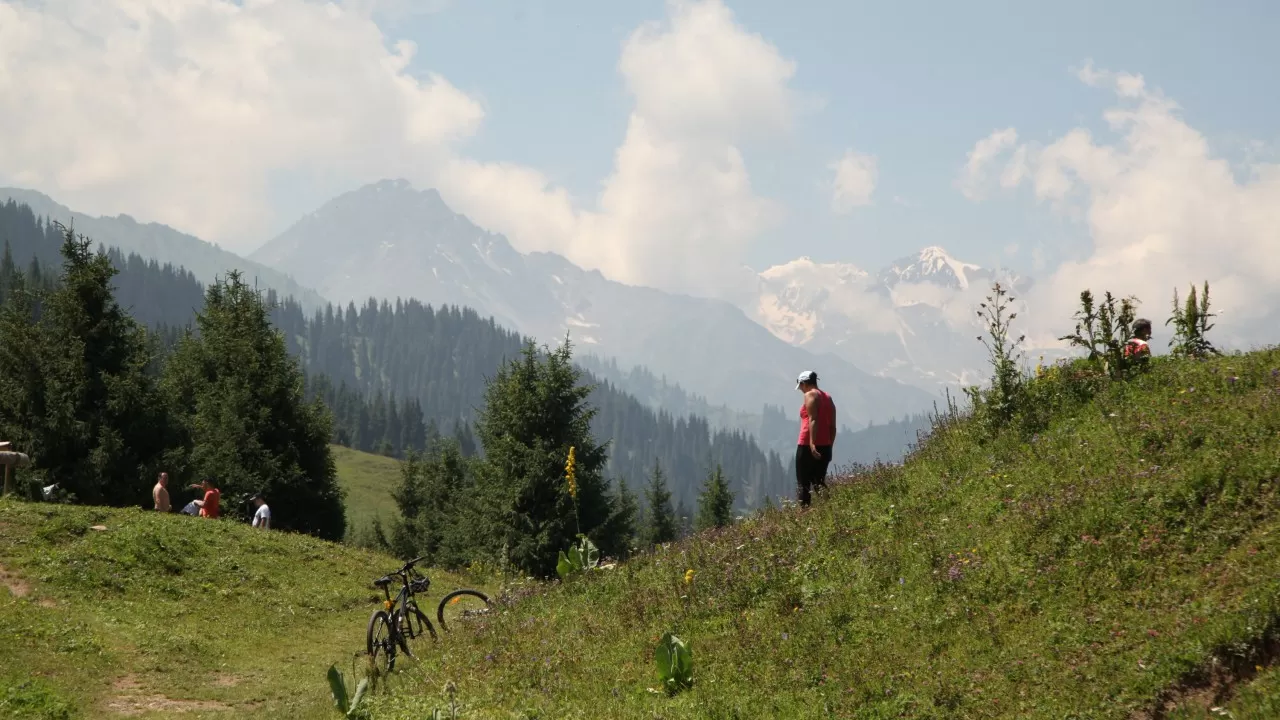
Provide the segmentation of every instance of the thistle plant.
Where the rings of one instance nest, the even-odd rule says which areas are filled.
[[[1175,333],[1169,344],[1173,354],[1185,357],[1200,357],[1221,354],[1206,337],[1207,332],[1215,326],[1208,321],[1216,314],[1209,312],[1209,285],[1206,280],[1198,299],[1195,285],[1191,286],[1184,305],[1180,303],[1177,290],[1174,291],[1172,313],[1165,325],[1174,325]]]
[[[987,348],[990,362],[993,368],[992,387],[985,393],[980,393],[976,387],[967,390],[975,403],[984,402],[997,425],[1005,425],[1016,413],[1023,393],[1024,385],[1020,363],[1022,359],[1021,345],[1025,339],[1024,335],[1012,336],[1011,324],[1018,314],[1010,311],[1013,298],[998,282],[992,285],[992,292],[980,306],[976,313],[987,331],[987,337],[978,336],[978,340]]]
[[[1087,351],[1089,360],[1100,365],[1103,371],[1112,378],[1120,377],[1134,362],[1124,354],[1124,346],[1132,335],[1138,301],[1136,297],[1117,298],[1106,291],[1101,302],[1096,302],[1091,290],[1083,290],[1080,295],[1080,308],[1074,316],[1076,323],[1074,333],[1058,338]]]

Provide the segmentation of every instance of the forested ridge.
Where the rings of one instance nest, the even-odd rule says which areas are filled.
[[[523,338],[466,308],[433,308],[412,300],[331,306],[308,316],[294,299],[267,294],[271,323],[282,332],[288,352],[298,358],[307,378],[308,397],[323,399],[333,414],[333,441],[355,448],[397,456],[426,447],[433,432],[457,438],[464,451],[477,451],[472,426],[483,403],[486,383],[505,361],[520,356]],[[741,511],[792,492],[789,467],[776,453],[763,453],[754,439],[742,431],[713,430],[703,417],[679,417],[649,408],[611,384],[584,373],[583,382],[595,385],[587,401],[596,409],[590,428],[597,440],[610,442],[604,476],[639,486],[657,463],[668,477],[675,505],[693,509],[704,478],[720,464]],[[172,349],[204,303],[205,290],[187,270],[106,249],[111,263],[119,272],[112,280],[118,304],[142,325],[153,327],[160,344]],[[0,204],[0,238],[6,249],[0,268],[0,303],[18,271],[24,273],[28,285],[51,285],[60,261],[61,233],[22,205]]]

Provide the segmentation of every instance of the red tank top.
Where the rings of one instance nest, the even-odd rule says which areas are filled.
[[[814,446],[821,446],[832,445],[834,440],[834,403],[830,395],[818,389],[816,405],[817,416],[814,420],[815,438]],[[798,445],[809,446],[809,430],[808,413],[804,403],[802,402],[800,413],[801,424]]]

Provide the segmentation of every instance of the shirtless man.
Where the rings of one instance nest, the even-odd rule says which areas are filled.
[[[169,495],[167,490],[168,476],[166,472],[161,472],[155,485],[152,492],[155,510],[166,513],[171,511],[170,500]]]

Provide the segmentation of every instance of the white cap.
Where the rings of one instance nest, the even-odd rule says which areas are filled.
[[[818,379],[816,372],[809,370],[807,370],[800,373],[797,378],[797,387],[798,389],[802,383],[816,383]]]

